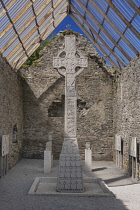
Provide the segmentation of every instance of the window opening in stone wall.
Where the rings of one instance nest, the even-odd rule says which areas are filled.
[[[61,100],[59,100],[53,101],[48,110],[48,117],[64,117],[64,105],[65,97],[63,94],[61,97]]]
[[[14,143],[18,143],[18,134],[17,136],[18,132],[17,126],[16,123],[13,127],[13,141],[12,142]]]

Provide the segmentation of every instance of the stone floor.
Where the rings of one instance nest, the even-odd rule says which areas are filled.
[[[49,195],[51,196],[41,195],[29,195],[28,193],[36,177],[56,177],[57,161],[55,164],[50,174],[48,175],[44,175],[43,170],[43,160],[32,160],[22,159],[15,167],[10,170],[6,176],[0,179],[0,210],[138,210],[140,206],[140,201],[139,197],[140,193],[140,183],[136,183],[123,171],[117,168],[113,162],[104,161],[102,162],[98,161],[93,163],[92,172],[88,173],[84,171],[84,178],[93,176],[93,179],[100,178],[105,181],[109,188],[116,196],[96,196],[92,197],[84,196],[86,197],[64,196],[57,196]]]

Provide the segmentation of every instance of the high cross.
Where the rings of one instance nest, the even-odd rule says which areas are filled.
[[[83,71],[84,67],[87,67],[87,58],[86,58],[80,54],[82,53],[76,50],[76,46],[75,41],[76,37],[73,35],[69,35],[71,36],[65,36],[65,49],[59,52],[57,56],[53,58],[53,64],[54,68],[56,68],[61,75],[65,76],[65,131],[64,133],[65,137],[76,137],[76,106],[77,101],[76,96],[76,76],[80,74]],[[78,68],[78,71],[76,71],[76,68]]]
[[[82,173],[82,163],[81,158],[78,147],[76,135],[77,125],[76,127],[77,116],[76,112],[77,108],[76,85],[76,76],[80,74],[87,65],[87,58],[81,55],[81,53],[76,48],[76,38],[73,34],[69,36],[65,36],[65,49],[60,51],[57,56],[53,58],[53,66],[57,69],[59,73],[65,77],[65,119],[64,140],[62,150],[60,155],[59,166],[59,172],[57,180],[57,191],[72,192],[84,192]]]

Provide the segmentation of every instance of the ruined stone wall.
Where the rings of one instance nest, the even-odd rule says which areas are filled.
[[[61,150],[63,141],[64,123],[64,80],[52,66],[53,57],[57,55],[60,50],[64,48],[64,37],[61,35],[56,37],[56,38],[49,47],[45,47],[41,53],[42,57],[33,63],[33,65],[28,68],[21,69],[21,75],[25,78],[24,87],[24,137],[24,149],[23,156],[29,158],[43,158],[43,152],[45,148],[45,145],[48,140],[48,134],[51,130],[53,133],[53,150],[54,158],[58,160]],[[78,104],[77,113],[77,135],[80,152],[84,158],[85,143],[90,140],[93,153],[93,160],[112,160],[112,146],[114,137],[113,128],[113,81],[111,76],[107,72],[105,63],[87,39],[83,35],[79,35],[76,39],[77,47],[84,54],[88,57],[88,68],[83,71],[77,78],[77,106]]]
[[[132,60],[130,64],[126,67],[122,69],[121,74],[116,80],[114,84],[114,94],[115,98],[114,103],[114,125],[115,133],[117,133],[121,135],[123,140],[123,154],[124,152],[123,159],[123,168],[128,169],[128,164],[129,156],[128,152],[129,146],[129,139],[132,137],[137,137],[138,139],[139,144],[140,142],[140,58],[136,57],[136,58]]]
[[[9,65],[5,60],[5,59],[0,56],[0,134],[3,135],[9,135],[10,139],[10,153],[8,156],[8,165],[9,169],[13,167],[18,161],[21,157],[22,142],[23,114],[22,93],[22,89],[21,80],[20,78]]]

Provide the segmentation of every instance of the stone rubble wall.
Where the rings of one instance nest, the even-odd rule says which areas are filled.
[[[124,169],[128,169],[129,165],[129,156],[128,152],[129,146],[129,139],[132,137],[137,137],[139,144],[140,142],[140,57],[135,57],[128,66],[122,69],[122,73],[118,77],[114,83],[114,97],[115,95],[114,104],[114,132],[121,135],[123,140],[123,154],[124,152],[123,159],[123,167]]]
[[[8,166],[9,170],[11,168],[20,160],[22,152],[22,147],[23,119],[23,113],[22,92],[22,86],[20,77],[14,71],[2,56],[0,56],[0,134],[3,135],[9,135],[10,139],[10,153],[8,156]],[[13,129],[14,125],[17,125],[17,130],[18,128],[17,135],[17,143],[13,143]]]
[[[58,159],[62,148],[64,127],[64,80],[52,66],[53,57],[57,55],[59,50],[64,48],[64,38],[61,34],[52,42],[50,46],[45,47],[40,53],[41,55],[40,59],[34,62],[33,65],[28,68],[21,69],[21,74],[25,80],[23,85],[24,89],[24,94],[23,98],[24,102],[24,126],[23,143],[24,141],[23,157],[30,158],[43,158],[43,153],[46,143],[48,140],[48,134],[51,130],[53,133],[53,154],[55,159]],[[88,68],[83,71],[77,78],[77,101],[78,105],[77,112],[77,135],[80,152],[84,159],[85,144],[88,140],[91,144],[93,155],[93,160],[112,160],[113,153],[112,148],[114,138],[113,125],[113,79],[107,71],[107,67],[103,59],[99,55],[87,39],[82,35],[78,35],[77,39],[77,48],[88,57]]]

